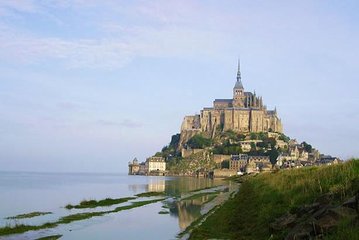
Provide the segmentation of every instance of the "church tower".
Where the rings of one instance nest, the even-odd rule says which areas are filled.
[[[240,60],[238,60],[238,61],[237,80],[233,89],[233,107],[244,107],[245,100],[244,89],[241,80],[240,64]]]

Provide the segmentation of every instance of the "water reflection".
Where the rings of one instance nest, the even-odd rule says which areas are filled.
[[[186,229],[190,224],[201,216],[201,209],[203,205],[204,204],[210,200],[208,195],[206,195],[193,200],[185,200],[173,203],[170,207],[170,212],[171,216],[174,216],[178,218],[180,230],[182,231]]]
[[[147,185],[139,184],[133,184],[129,185],[129,189],[135,193],[148,191],[151,192],[165,192],[167,196],[172,196],[171,200],[167,202],[167,207],[169,208],[170,216],[178,218],[178,222],[180,230],[182,231],[187,228],[190,224],[201,216],[201,209],[203,205],[210,200],[210,195],[199,196],[198,198],[189,200],[175,200],[186,194],[195,190],[218,186],[223,184],[223,181],[218,179],[193,178],[191,177],[147,177],[148,183]]]
[[[148,191],[151,192],[164,192],[165,190],[165,182],[166,182],[164,178],[151,178],[149,181],[148,187]]]
[[[194,178],[192,177],[177,177],[179,178],[174,178],[170,179],[165,182],[166,183],[165,192],[170,196],[181,196],[181,194],[189,192],[194,190],[201,189],[209,187],[216,186],[223,184],[223,181],[219,179]]]

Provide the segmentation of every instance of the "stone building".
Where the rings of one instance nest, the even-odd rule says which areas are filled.
[[[229,169],[238,171],[245,172],[245,169],[248,162],[248,155],[246,154],[241,154],[237,155],[233,155],[231,156],[231,160],[229,162]]]
[[[148,174],[155,171],[161,172],[165,172],[166,168],[166,163],[164,158],[162,157],[151,157],[147,159],[145,163],[146,167],[146,170]]]
[[[245,171],[248,173],[252,173],[264,171],[271,171],[272,167],[269,156],[249,156]]]
[[[129,169],[129,175],[161,175],[165,174],[166,170],[166,163],[164,158],[160,157],[149,157],[151,158],[147,158],[145,162],[143,162],[139,163],[136,157],[131,163],[130,161],[128,165]]]
[[[209,136],[214,136],[217,131],[222,131],[231,130],[238,133],[259,132],[268,132],[270,131],[282,133],[282,124],[280,119],[277,115],[276,109],[270,110],[264,105],[262,97],[256,95],[256,93],[248,92],[244,91],[244,89],[241,78],[240,65],[238,61],[237,80],[233,89],[233,99],[215,99],[212,107],[202,109],[199,115],[186,116],[183,121],[181,128],[181,138],[179,148],[181,148],[185,142],[197,133],[205,133]]]
[[[140,169],[140,165],[137,159],[138,158],[134,158],[134,159],[131,163],[130,161],[128,165],[129,167],[129,173],[127,174],[132,175],[136,175],[138,174]]]

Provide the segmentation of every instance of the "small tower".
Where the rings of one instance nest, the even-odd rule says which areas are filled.
[[[243,85],[241,81],[240,63],[240,61],[238,58],[238,65],[237,76],[237,80],[233,89],[233,106],[236,107],[244,107],[245,98]]]

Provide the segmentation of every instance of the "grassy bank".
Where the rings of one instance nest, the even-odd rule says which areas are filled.
[[[332,166],[314,167],[280,171],[275,173],[265,173],[252,177],[248,177],[242,184],[239,192],[234,198],[229,200],[223,205],[200,226],[192,231],[190,239],[206,239],[210,238],[231,239],[281,239],[285,236],[286,232],[270,233],[270,224],[277,218],[288,212],[290,212],[305,204],[313,203],[316,199],[324,194],[329,194],[333,195],[332,204],[339,203],[352,196],[359,191],[359,160],[352,160],[343,164]],[[359,232],[358,228],[350,228],[344,222],[339,228],[326,237],[329,239],[351,239],[350,236],[358,236]]]

